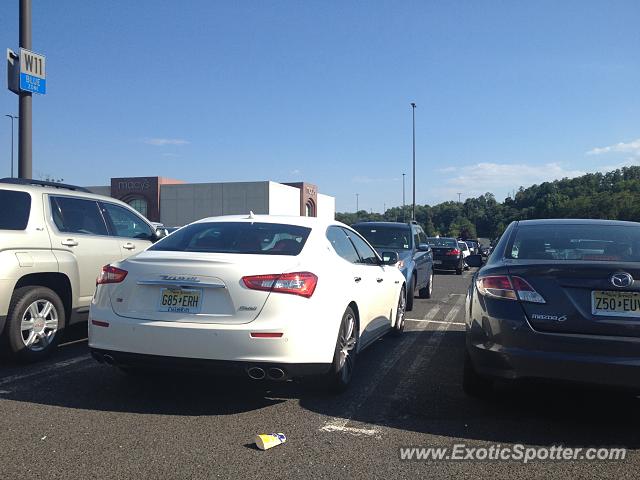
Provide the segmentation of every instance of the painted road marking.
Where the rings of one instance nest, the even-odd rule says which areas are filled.
[[[415,322],[426,322],[440,324],[445,324],[463,326],[466,324],[463,322],[450,322],[434,320],[411,319],[410,319],[405,319],[406,321]]]

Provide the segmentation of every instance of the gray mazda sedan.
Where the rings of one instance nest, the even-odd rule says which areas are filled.
[[[486,264],[475,275],[467,295],[466,314],[466,343],[463,385],[466,393],[477,396],[488,393],[495,379],[537,378],[640,389],[640,223],[622,221],[562,219],[521,221],[509,224]]]

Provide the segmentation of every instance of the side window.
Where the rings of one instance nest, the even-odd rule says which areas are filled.
[[[127,209],[120,206],[108,203],[102,203],[103,207],[110,219],[116,236],[137,239],[150,240],[153,236],[154,232],[150,226],[138,216]]]
[[[327,229],[327,238],[331,243],[334,249],[339,256],[352,263],[360,263],[360,258],[354,247],[343,230],[339,227],[332,226]]]
[[[353,243],[361,259],[360,263],[371,265],[379,265],[378,257],[373,249],[357,234],[353,232],[349,231],[345,231],[349,238]]]
[[[50,202],[53,220],[58,230],[64,233],[72,233],[94,235],[109,235],[98,205],[97,201],[68,197],[59,197],[51,196]]]
[[[31,202],[31,196],[24,192],[0,189],[0,230],[25,230],[29,221]]]
[[[414,244],[413,248],[416,250],[420,242],[418,230],[415,226],[411,229],[413,230]]]
[[[427,238],[423,230],[421,229],[419,229],[418,234],[419,240],[419,244],[427,244]]]

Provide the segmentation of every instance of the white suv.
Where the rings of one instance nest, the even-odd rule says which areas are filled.
[[[27,362],[38,360],[47,356],[55,349],[66,326],[86,320],[97,277],[104,265],[121,260],[146,248],[164,234],[129,206],[115,199],[94,194],[80,187],[21,179],[1,179],[0,184],[0,351]]]

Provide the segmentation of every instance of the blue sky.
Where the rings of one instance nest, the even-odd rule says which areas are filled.
[[[640,1],[625,1],[323,1],[33,0],[33,50],[47,55],[47,96],[34,98],[34,176],[55,175],[78,185],[106,185],[110,177],[159,175],[194,182],[270,180],[287,182],[303,180],[318,184],[320,192],[336,196],[338,211],[354,211],[357,192],[361,208],[376,211],[402,202],[402,171],[407,173],[407,198],[410,202],[411,162],[411,101],[416,101],[417,203],[436,203],[491,191],[500,199],[522,185],[640,162]],[[18,47],[18,0],[3,5],[0,33],[3,47]],[[0,126],[0,175],[9,176],[10,120],[4,117]],[[2,88],[0,113],[17,113],[17,96]]]

